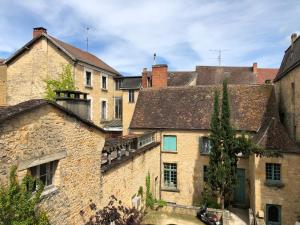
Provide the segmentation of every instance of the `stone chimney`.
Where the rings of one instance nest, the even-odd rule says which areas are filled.
[[[253,64],[253,73],[257,75],[257,63],[255,61]]]
[[[87,93],[82,92],[78,91],[74,91],[56,90],[56,97],[55,99],[56,103],[71,111],[84,119],[89,120],[90,120],[90,116],[91,104],[90,100],[87,99]]]
[[[39,36],[44,33],[47,34],[47,29],[46,29],[42,27],[37,27],[33,28],[33,38],[35,38]]]
[[[151,77],[148,77],[148,73],[147,68],[144,68],[142,72],[142,87],[145,88],[150,86],[150,81]]]
[[[168,74],[168,66],[165,64],[157,64],[152,66],[152,87],[165,87],[167,86]]]
[[[291,45],[293,45],[298,36],[297,33],[293,33],[291,36]]]

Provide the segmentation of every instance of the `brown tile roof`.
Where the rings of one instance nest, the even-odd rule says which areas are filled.
[[[46,105],[51,105],[59,109],[68,115],[73,117],[84,123],[97,129],[103,132],[106,132],[102,129],[104,128],[99,127],[90,121],[85,119],[69,110],[61,106],[54,102],[47,101],[42,99],[32,99],[34,100],[29,100],[18,104],[16,105],[4,107],[0,107],[0,124],[5,122],[10,119],[13,119],[19,115],[26,113],[35,109],[39,107],[42,107]]]
[[[267,149],[278,150],[285,152],[291,152],[300,153],[300,149],[288,135],[288,134],[281,122],[280,122],[278,118],[274,117],[270,117],[265,119],[265,121],[257,134],[258,135],[255,135],[253,139],[254,143],[258,144],[263,147]]]
[[[173,72],[169,72],[168,76],[168,80],[167,85],[170,86],[185,86],[190,84],[196,77],[196,72],[192,71],[175,71]]]
[[[178,87],[172,87],[156,89],[152,88],[144,89],[140,91],[131,123],[130,128],[164,129],[209,130],[210,126],[211,115],[213,111],[213,105],[214,91],[217,90],[221,91],[221,85],[217,86],[200,86]],[[237,130],[256,131],[260,128],[263,118],[269,112],[276,113],[274,109],[276,105],[275,100],[274,90],[272,85],[229,85],[229,93],[231,109],[232,124]]]
[[[296,67],[300,65],[300,35],[295,41],[293,44],[293,46],[288,46],[290,47],[286,50],[283,58],[277,75],[275,79],[274,78],[274,82],[278,81],[282,78],[290,71]]]
[[[278,72],[278,69],[268,68],[257,68],[256,83],[259,84],[265,84],[266,80],[270,80],[272,83],[273,81],[276,76]]]
[[[22,48],[18,50],[11,56],[5,61],[5,63],[9,63],[25,51],[33,44],[41,38],[43,37],[49,40],[50,41],[59,49],[74,61],[78,61],[86,63],[108,72],[110,72],[118,76],[121,75],[121,74],[110,66],[94,55],[88,52],[82,50],[66,43],[59,40],[47,34],[44,33],[34,38],[24,45]]]
[[[119,72],[114,69],[103,61],[94,55],[88,52],[82,50],[64,42],[53,37],[49,35],[46,35],[50,37],[58,44],[78,60],[92,65],[107,71],[115,74],[119,74]]]
[[[199,85],[206,85],[221,84],[226,77],[228,81],[228,84],[255,84],[255,75],[253,72],[253,68],[251,67],[239,67],[207,66],[197,66],[196,69],[197,75],[198,73],[196,84]]]

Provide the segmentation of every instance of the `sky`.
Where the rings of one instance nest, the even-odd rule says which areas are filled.
[[[170,70],[194,70],[196,65],[218,65],[218,50],[222,50],[222,57],[221,66],[252,66],[253,62],[257,62],[259,67],[279,67],[285,50],[290,45],[290,36],[293,32],[300,33],[300,25],[299,20],[300,4],[299,0],[215,0],[104,0],[0,0],[0,58],[7,58],[32,38],[32,28],[41,26],[46,28],[49,34],[59,39],[82,49],[86,50],[86,38],[89,37],[89,51],[125,75],[139,75],[144,67],[150,69],[153,62],[153,53],[157,54],[156,63],[167,63]]]

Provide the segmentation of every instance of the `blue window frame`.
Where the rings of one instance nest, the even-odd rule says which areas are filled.
[[[266,163],[266,180],[269,181],[276,182],[280,182],[281,180],[281,165],[277,163]]]
[[[177,137],[174,135],[164,135],[163,138],[163,151],[165,151],[176,152],[177,150]]]

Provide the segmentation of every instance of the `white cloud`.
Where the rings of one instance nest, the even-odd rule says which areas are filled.
[[[226,49],[223,56],[225,65],[250,65],[256,60],[261,66],[279,66],[283,52],[288,44],[285,39],[292,32],[300,29],[297,17],[300,7],[297,1],[252,1],[248,0],[242,1],[204,1],[190,0],[186,1],[176,0],[154,0],[150,1],[142,0],[123,1],[119,0],[87,0],[83,1],[73,0],[62,0],[44,1],[26,0],[12,3],[8,1],[0,4],[6,4],[6,9],[10,7],[18,8],[27,15],[40,19],[41,23],[46,25],[50,33],[62,39],[75,40],[84,40],[86,26],[90,27],[90,39],[93,44],[101,47],[93,50],[99,57],[120,71],[135,74],[139,74],[143,67],[150,67],[152,62],[152,56],[154,52],[167,61],[171,69],[192,69],[198,64],[217,64],[217,54],[209,50],[214,49]],[[0,51],[6,51],[10,52],[20,46],[21,39],[24,43],[29,40],[9,34],[0,37]],[[9,27],[24,23],[30,27],[30,21],[5,21],[0,23],[0,33]],[[1,16],[6,18],[8,10],[0,11]],[[21,31],[31,33],[27,29]],[[33,27],[40,24],[32,24]]]

